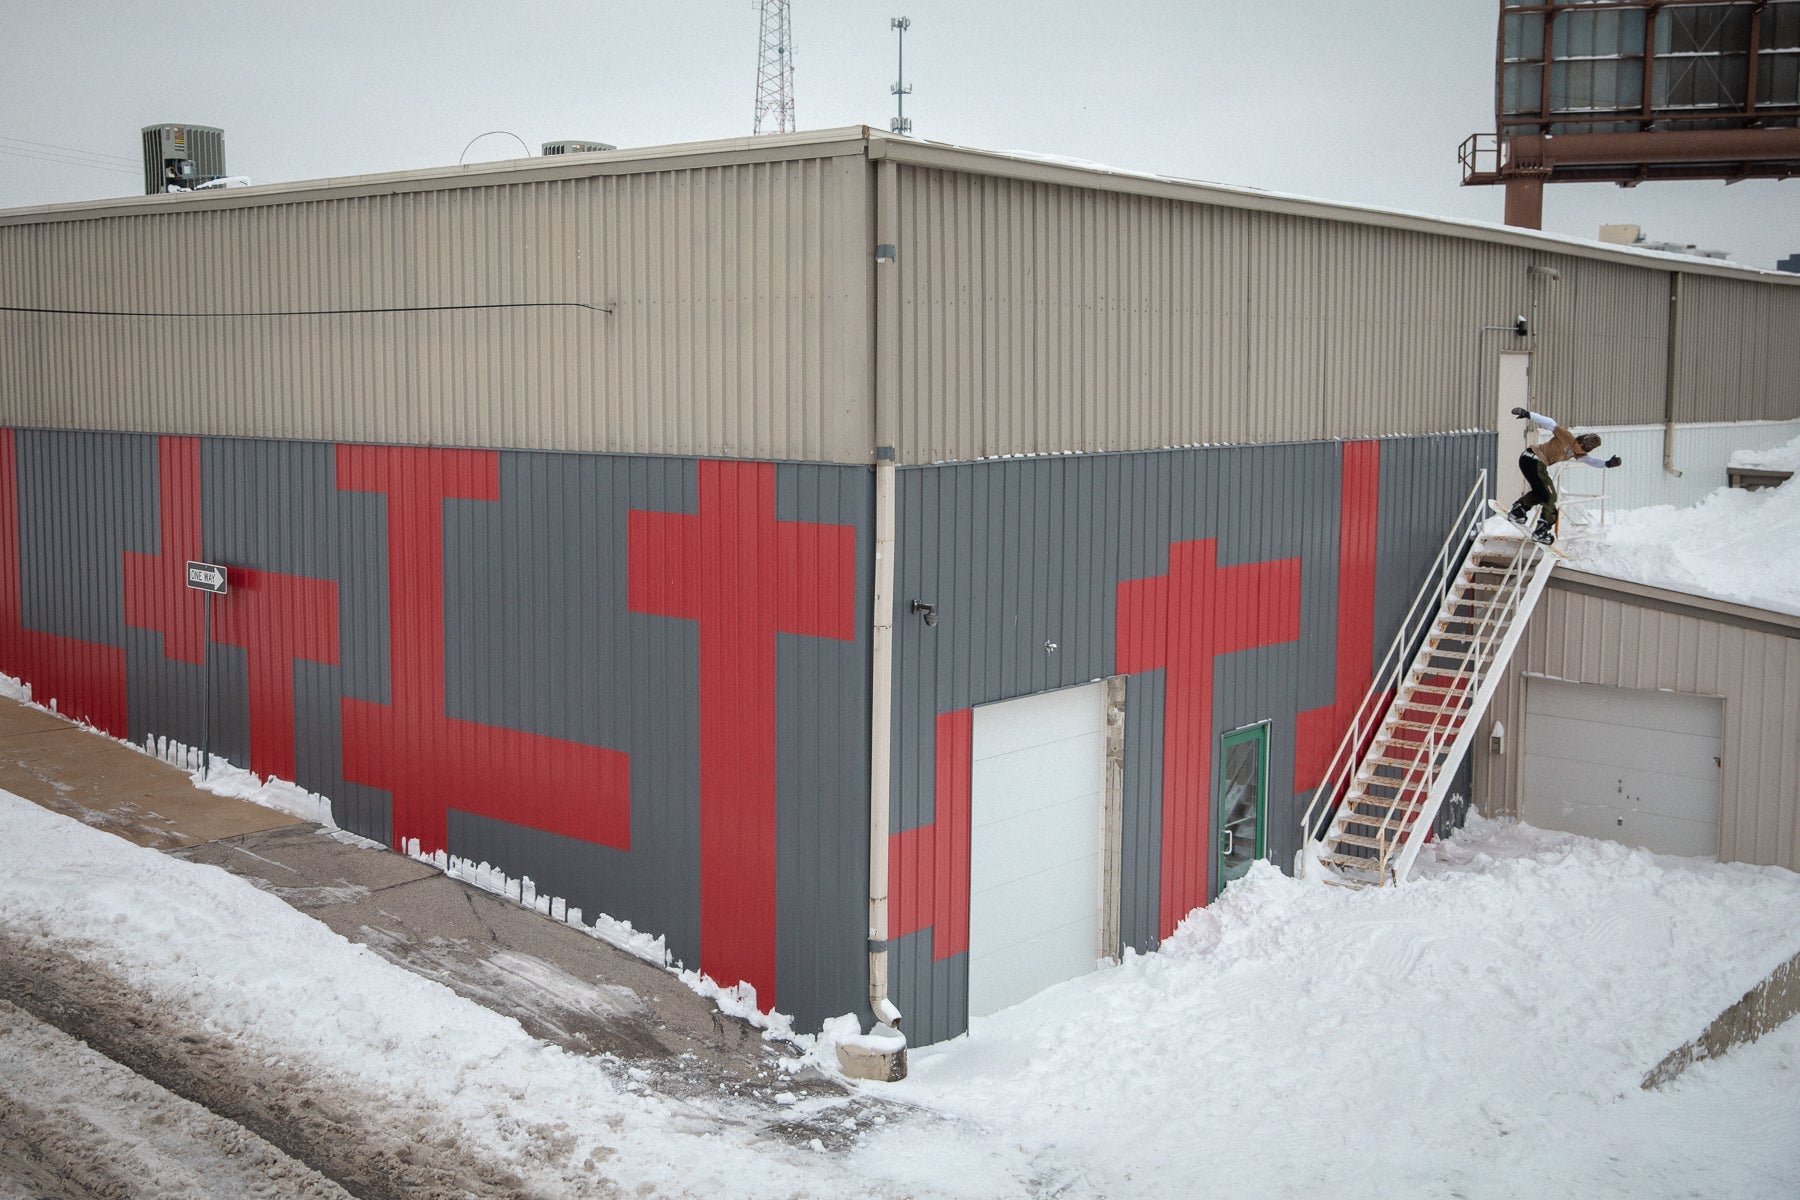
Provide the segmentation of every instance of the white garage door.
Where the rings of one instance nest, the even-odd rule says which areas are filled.
[[[971,1016],[985,1015],[1010,1006],[1055,983],[1096,969],[1102,864],[1106,748],[1103,684],[1094,684],[975,708],[972,715],[971,865],[969,960],[969,1009]]]
[[[1715,857],[1718,849],[1723,702],[1720,698],[1586,685],[1531,677],[1527,683],[1524,779],[1521,819],[1532,825],[1608,839],[1661,853]]]

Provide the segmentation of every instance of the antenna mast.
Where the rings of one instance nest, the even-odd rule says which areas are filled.
[[[754,129],[755,135],[793,132],[795,128],[791,26],[789,0],[760,0],[760,45]]]
[[[905,31],[910,28],[910,19],[904,15],[891,19],[891,28],[897,32],[897,78],[890,90],[897,100],[897,116],[890,121],[890,130],[896,134],[911,135],[912,121],[904,116],[904,97],[912,92],[912,86],[904,83],[903,55]]]

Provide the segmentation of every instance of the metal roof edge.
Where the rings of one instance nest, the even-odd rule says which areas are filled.
[[[1559,565],[1549,579],[1549,587],[1585,595],[1634,603],[1638,606],[1704,618],[1789,638],[1800,639],[1800,616],[1779,611],[1582,571]]]
[[[1671,270],[1786,286],[1800,286],[1800,275],[1745,265],[1605,244],[1553,233],[1263,191],[1252,188],[1131,171],[1103,165],[1063,161],[1021,153],[994,151],[912,139],[869,129],[870,158],[889,158],[909,165],[1198,203],[1499,244],[1536,252],[1589,258],[1642,269]]]
[[[1265,212],[1497,244],[1533,252],[1589,258],[1626,266],[1800,287],[1800,276],[1761,268],[1604,244],[1564,235],[1271,192],[1015,152],[995,151],[915,139],[859,125],[820,130],[621,149],[206,191],[118,198],[0,210],[0,227],[189,211],[207,211],[303,203],[350,197],[444,190],[725,165],[857,155],[924,167]]]
[[[824,130],[506,160],[378,174],[155,195],[142,195],[0,210],[0,226],[6,226],[156,215],[179,211],[208,211],[306,203],[342,198],[447,190],[737,164],[787,161],[866,154],[869,127],[852,126]]]

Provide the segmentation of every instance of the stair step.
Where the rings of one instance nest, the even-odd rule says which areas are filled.
[[[1345,820],[1373,824],[1395,819],[1408,820],[1423,808],[1425,801],[1421,799],[1401,801],[1396,798],[1385,798],[1354,792],[1353,797],[1345,800],[1342,815]],[[1383,812],[1378,816],[1358,811],[1356,805],[1382,808]],[[1397,813],[1402,815],[1396,818]]]
[[[1339,844],[1345,844],[1378,850],[1385,850],[1392,851],[1398,847],[1395,842],[1374,838],[1344,833],[1340,833],[1332,836],[1331,840]]]
[[[1409,829],[1417,813],[1417,808],[1410,808],[1404,815],[1383,817],[1369,817],[1352,813],[1340,815],[1340,819],[1332,825],[1334,831],[1348,831],[1350,826],[1355,825],[1377,830],[1390,830],[1402,833]]]
[[[1386,881],[1375,860],[1336,854],[1322,854],[1319,859],[1321,863],[1338,869],[1359,872],[1368,878],[1351,881],[1368,884],[1379,885]]]
[[[1384,723],[1381,731],[1385,734],[1390,734],[1396,731],[1406,729],[1446,732],[1454,730],[1464,718],[1460,716],[1453,716],[1445,721],[1418,721],[1402,719],[1391,719]]]

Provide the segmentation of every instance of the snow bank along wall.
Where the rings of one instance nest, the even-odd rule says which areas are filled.
[[[956,1034],[968,1014],[971,727],[989,703],[1120,678],[1123,719],[1100,947],[1151,947],[1218,887],[1212,863],[1220,738],[1245,725],[1268,729],[1267,855],[1291,862],[1298,807],[1480,465],[1493,460],[1493,359],[1501,348],[1538,350],[1541,392],[1572,422],[1618,424],[1662,419],[1671,274],[1699,274],[1683,310],[1750,313],[1756,330],[1724,345],[1673,325],[1682,363],[1736,362],[1738,387],[1676,386],[1683,420],[1795,419],[1800,292],[1782,280],[1491,230],[953,150],[855,130],[0,213],[0,666],[112,733],[201,741],[203,610],[178,573],[187,558],[233,567],[212,631],[214,748],[327,795],[346,828],[492,863],[552,894],[666,937],[673,954],[801,1020],[867,1009],[871,756],[888,751],[891,987],[916,1043]],[[892,725],[872,736],[874,535],[885,460],[897,463]],[[1536,344],[1501,330],[1535,311]]]

